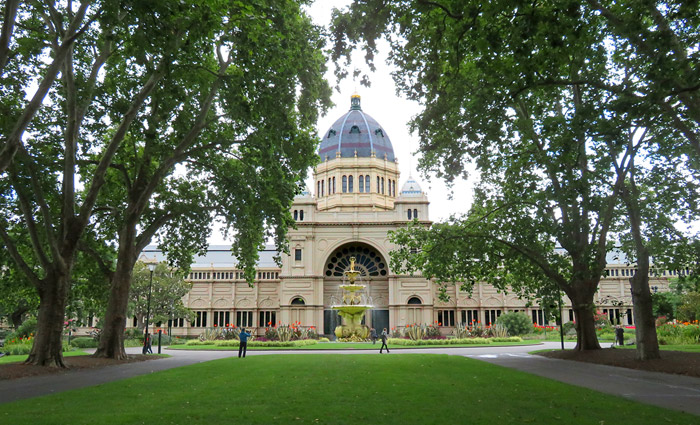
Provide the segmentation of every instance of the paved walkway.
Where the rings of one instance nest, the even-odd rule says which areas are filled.
[[[527,354],[531,350],[542,348],[559,348],[560,344],[548,342],[536,347],[527,346],[451,348],[396,349],[389,355],[398,355],[408,353],[426,353],[460,355],[519,370],[570,384],[624,397],[636,401],[685,412],[700,415],[700,378],[696,378],[546,358]],[[173,357],[158,360],[125,364],[96,369],[89,369],[72,372],[4,381],[0,381],[0,404],[94,385],[212,360],[236,356],[237,351],[204,351],[164,350]],[[330,351],[326,350],[304,350],[300,351],[249,351],[248,356],[287,354],[332,354],[363,355],[377,354],[377,351],[363,350]],[[140,354],[140,347],[126,349],[129,354]],[[570,349],[574,343],[567,343]]]

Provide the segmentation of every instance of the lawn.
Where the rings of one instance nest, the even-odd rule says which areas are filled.
[[[638,403],[459,356],[424,354],[387,355],[347,355],[300,354],[286,355],[251,356],[245,359],[231,358],[202,363],[84,389],[0,405],[0,416],[6,424],[124,424],[147,423],[174,424],[358,424],[362,423],[439,424],[465,423],[472,424],[625,424],[644,425],[697,423],[697,417]]]
[[[346,343],[329,342],[297,347],[248,347],[247,351],[268,350],[374,350],[379,351],[382,343],[372,344],[371,342],[353,343]],[[467,344],[412,346],[408,346],[393,344],[388,344],[389,350],[396,349],[416,349],[441,348],[489,347],[534,345],[539,344],[539,341],[524,341],[520,342],[502,342],[487,344]],[[233,350],[237,351],[238,347],[227,346],[204,345],[172,345],[167,349],[188,350]]]
[[[686,344],[682,345],[659,345],[660,350],[677,351],[691,352],[695,352],[700,353],[700,344]],[[636,349],[636,346],[632,345],[624,346],[624,348],[629,349]]]
[[[0,364],[10,363],[17,362],[21,362],[25,361],[28,357],[28,355],[10,355],[6,356],[0,357]],[[64,352],[63,357],[88,355],[89,354],[82,351],[71,351],[69,352]]]

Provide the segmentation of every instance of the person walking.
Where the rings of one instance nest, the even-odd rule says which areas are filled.
[[[374,346],[375,343],[376,345],[376,341],[378,338],[378,336],[375,328],[371,328],[370,333],[370,338]]]
[[[384,348],[386,348],[388,354],[389,352],[389,350],[387,344],[387,339],[388,337],[387,330],[388,329],[384,328],[381,334],[381,338],[382,344],[380,348],[380,354],[382,353]]]
[[[153,354],[152,347],[151,339],[151,335],[149,332],[146,336],[143,349],[141,354]]]
[[[242,328],[240,333],[239,336],[240,343],[239,344],[239,350],[238,357],[241,358],[241,357],[246,358],[247,344],[248,339],[251,335],[250,333],[246,332],[245,328]]]
[[[615,330],[615,338],[618,346],[624,346],[624,329],[622,326],[618,325],[617,326]]]

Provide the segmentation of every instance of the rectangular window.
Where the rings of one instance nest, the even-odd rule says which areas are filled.
[[[501,310],[499,309],[493,309],[491,310],[485,310],[485,326],[490,326],[494,324],[496,320],[501,314]]]
[[[342,176],[342,191],[343,193],[347,193],[347,176]]]
[[[626,312],[626,316],[628,326],[633,324],[632,309],[627,309]]]
[[[364,192],[364,177],[365,176],[361,175],[359,177],[359,192],[362,193]]]
[[[471,325],[476,323],[479,321],[478,316],[478,310],[462,310],[461,313],[461,320],[463,325]]]
[[[574,313],[572,309],[570,309],[568,310],[569,316],[569,321],[573,322],[574,320]]]
[[[302,259],[302,250],[300,249],[295,249],[295,261],[301,261]]]
[[[451,327],[455,326],[455,310],[438,310],[437,320],[439,326],[446,326]]]
[[[382,176],[381,181],[381,194],[384,194],[385,193],[384,186],[384,179]]]
[[[253,311],[236,311],[236,326],[241,327],[253,327]]]
[[[377,176],[377,181],[376,185],[377,193],[380,193],[380,178],[381,177]]]
[[[367,175],[365,177],[365,191],[366,193],[370,193],[370,177],[371,176]]]
[[[259,314],[259,324],[261,327],[265,327],[274,326],[276,323],[276,311],[260,311]]]
[[[351,175],[349,176],[348,177],[348,191],[349,193],[353,193],[354,189],[353,188],[353,176]]]
[[[170,327],[184,327],[184,318],[177,318],[173,320],[168,320],[168,323]]]
[[[195,319],[191,322],[191,326],[194,327],[206,327],[207,325],[207,312],[205,311],[195,311],[196,315]]]
[[[213,314],[213,325],[216,326],[221,327],[225,327],[231,324],[230,319],[230,312],[228,311],[214,311]]]
[[[336,193],[336,179],[337,178],[333,177],[333,188],[332,192],[335,193]]]
[[[540,326],[544,326],[549,324],[548,319],[544,313],[544,311],[540,309],[534,309],[533,308],[532,313],[533,324],[539,325]]]

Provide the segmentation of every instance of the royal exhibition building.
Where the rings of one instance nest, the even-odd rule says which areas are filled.
[[[440,302],[436,286],[423,277],[396,274],[390,267],[390,253],[394,247],[387,234],[413,220],[430,226],[429,196],[411,176],[402,180],[388,131],[362,109],[360,95],[352,95],[350,110],[325,131],[318,151],[321,161],[314,171],[313,193],[305,192],[295,198],[291,211],[298,227],[288,231],[289,255],[283,255],[280,268],[273,259],[277,253],[272,247],[261,252],[254,287],[246,283],[227,246],[210,246],[206,255],[196,258],[187,279],[194,285],[183,303],[195,312],[193,320],[175,319],[172,324],[172,335],[197,336],[207,327],[234,325],[250,328],[259,335],[269,323],[298,323],[303,327],[315,327],[320,334],[331,335],[339,322],[337,311],[331,308],[336,301],[352,256],[372,306],[370,314],[365,315],[366,325],[379,329],[405,326],[416,323],[439,323],[441,334],[450,334],[456,325],[478,321],[489,326],[501,314],[514,311],[526,312],[537,325],[545,325],[547,320],[541,308],[511,294],[505,296],[489,284],[477,283],[471,294],[462,292],[455,286],[448,287],[449,302]],[[634,325],[629,279],[635,272],[634,266],[615,259],[610,254],[605,276],[601,280],[596,300],[600,310],[617,323]],[[668,290],[668,281],[676,272],[661,271],[649,280],[653,292]],[[164,261],[163,253],[152,245],[142,253],[141,260],[147,262]],[[562,314],[564,322],[573,320],[573,311],[565,297]]]

